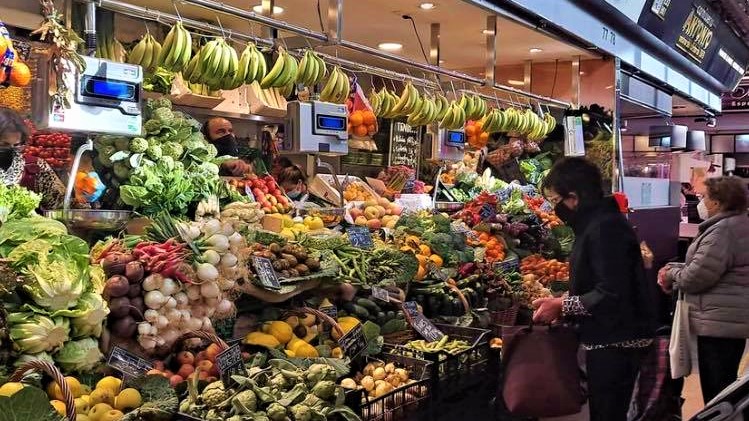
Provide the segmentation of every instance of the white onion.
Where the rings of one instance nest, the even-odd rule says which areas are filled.
[[[176,308],[177,304],[177,302],[175,298],[171,296],[170,296],[166,298],[164,305],[165,308],[170,309]]]
[[[180,291],[180,285],[174,280],[170,278],[164,278],[161,286],[159,289],[164,295],[169,296],[173,295]]]
[[[220,262],[222,268],[229,268],[234,266],[238,264],[238,259],[234,254],[230,253],[226,253],[221,257]]]
[[[197,265],[196,273],[198,278],[203,282],[214,281],[219,277],[219,273],[216,267],[209,263],[202,263]],[[201,288],[201,295],[206,296],[202,292],[202,285]]]
[[[202,319],[197,317],[193,317],[188,321],[187,326],[188,326],[190,330],[200,330],[203,325],[203,323]]]
[[[218,304],[220,296],[216,296],[215,298],[206,298],[204,302],[205,302],[205,307],[209,308],[214,307]]]
[[[200,287],[200,292],[203,297],[208,299],[213,298],[217,298],[220,294],[220,290],[217,283],[213,281],[203,283]]]
[[[221,261],[221,257],[218,252],[212,249],[209,249],[204,252],[202,256],[202,260],[205,262],[215,266]]]
[[[233,303],[229,300],[225,298],[219,302],[215,308],[215,309],[218,313],[222,315],[226,315],[230,314],[233,310]]]
[[[156,336],[155,338],[158,346],[162,346],[165,345],[166,341],[164,340],[162,336]]]
[[[152,274],[143,279],[142,286],[143,290],[147,291],[151,291],[160,289],[163,283],[163,279],[162,275],[158,274]]]
[[[212,249],[220,253],[224,253],[228,251],[229,247],[229,242],[228,237],[222,234],[214,234],[207,239],[206,242],[210,247]]]
[[[153,336],[157,336],[158,334],[158,328],[155,326],[151,325],[151,326],[150,330],[149,335]]]
[[[194,301],[198,300],[201,298],[200,287],[199,285],[192,285],[187,288],[187,290],[186,294],[189,299],[189,300]]]
[[[180,314],[182,322],[184,322],[188,321],[191,317],[191,312],[187,310],[180,310]]]
[[[156,322],[159,316],[159,312],[153,309],[149,309],[144,312],[144,318],[147,322],[152,323]]]
[[[228,222],[226,222],[222,224],[221,233],[228,237],[229,236],[230,236],[236,232],[232,224]]]
[[[169,324],[169,320],[166,316],[162,315],[160,315],[157,319],[157,320],[154,324],[154,326],[161,329],[166,328]]]
[[[167,309],[165,316],[168,320],[170,324],[176,324],[180,322],[182,317],[181,311],[177,309],[169,309],[168,311]]]
[[[214,306],[207,306],[203,308],[205,309],[204,314],[205,317],[212,317],[214,314],[216,310],[216,307]]]
[[[240,246],[244,240],[244,237],[238,232],[234,232],[233,234],[229,235],[228,239],[231,246]]]
[[[178,307],[184,306],[188,305],[189,301],[189,299],[186,293],[184,292],[179,292],[174,295]]]
[[[139,335],[146,335],[150,334],[152,325],[149,323],[143,322],[138,324],[138,331]]]
[[[203,233],[207,238],[221,231],[221,222],[216,219],[209,219],[203,224],[202,229]]]
[[[202,330],[209,331],[213,330],[212,329],[212,325],[210,320],[208,317],[204,317],[203,319],[202,326]]]
[[[144,297],[144,302],[148,308],[153,309],[159,309],[167,300],[165,296],[158,290],[153,290],[146,293]]]

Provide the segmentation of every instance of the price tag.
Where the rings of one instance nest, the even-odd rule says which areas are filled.
[[[372,297],[374,298],[385,302],[389,302],[390,300],[389,296],[388,291],[382,288],[376,286],[372,286]]]
[[[355,247],[362,249],[370,249],[374,247],[373,239],[370,232],[368,228],[359,226],[347,228],[347,232],[350,243]]]
[[[359,355],[363,350],[367,348],[367,341],[362,328],[362,324],[357,324],[357,325],[337,341],[347,356],[352,359]]]
[[[490,204],[487,203],[482,206],[479,213],[482,220],[487,220],[492,218],[496,215],[496,211],[495,207]]]
[[[275,271],[270,260],[266,258],[257,256],[253,256],[252,259],[256,273],[263,287],[267,289],[280,290],[281,286],[279,282]]]
[[[427,267],[432,275],[437,279],[444,282],[448,280],[449,276],[442,270],[433,263],[429,262],[427,265]]]
[[[332,306],[327,306],[319,308],[319,311],[329,316],[335,320],[336,318],[337,320],[337,307],[334,305],[330,305]]]
[[[516,255],[511,257],[501,262],[496,262],[494,265],[495,269],[500,269],[504,272],[514,272],[518,271],[519,267],[519,259]]]
[[[439,329],[420,312],[418,311],[416,303],[411,301],[403,304],[404,311],[407,311],[410,317],[410,321],[412,326],[423,338],[429,342],[433,342],[440,339],[445,335]]]
[[[250,198],[252,202],[256,202],[257,201],[250,185],[246,184],[245,185],[245,194]]]
[[[239,344],[235,344],[220,353],[216,357],[216,362],[218,365],[221,379],[226,388],[233,387],[235,382],[230,377],[234,375],[247,375],[243,359],[242,361],[241,350]]]
[[[142,377],[153,368],[153,364],[149,361],[134,354],[119,346],[114,346],[107,361],[107,365],[121,372],[126,379],[132,379]]]

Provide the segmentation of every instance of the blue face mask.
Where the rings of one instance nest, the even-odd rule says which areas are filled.
[[[298,190],[293,190],[288,192],[287,191],[287,195],[290,199],[295,200],[302,196],[302,192]]]

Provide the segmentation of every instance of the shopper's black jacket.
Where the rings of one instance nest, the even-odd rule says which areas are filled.
[[[654,338],[657,317],[655,309],[655,300],[648,283],[636,234],[612,198],[606,198],[593,204],[580,207],[570,224],[575,232],[576,238],[570,259],[570,295],[577,295],[590,316],[579,317],[580,337],[582,344],[602,345],[637,339]]]

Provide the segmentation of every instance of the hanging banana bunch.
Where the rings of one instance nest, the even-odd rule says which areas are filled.
[[[327,75],[327,71],[326,64],[322,58],[317,55],[313,50],[306,50],[302,58],[299,62],[299,66],[298,73],[296,77],[296,82],[305,86],[313,86],[322,82]]]
[[[181,72],[188,64],[192,56],[192,36],[184,27],[181,21],[177,21],[165,38],[161,51],[158,57],[158,66],[162,67],[167,70],[174,72]]]
[[[278,56],[274,64],[270,70],[260,82],[261,88],[266,89],[273,87],[281,88],[287,85],[296,79],[298,68],[298,61],[282,47],[279,47],[279,51]]]
[[[335,66],[332,71],[320,95],[320,101],[343,104],[349,96],[351,88],[349,78],[338,66]]]
[[[158,41],[156,41],[150,33],[146,33],[143,37],[133,48],[127,58],[127,62],[130,64],[139,65],[143,68],[145,72],[153,72],[157,66],[159,56],[161,52],[162,48]]]

